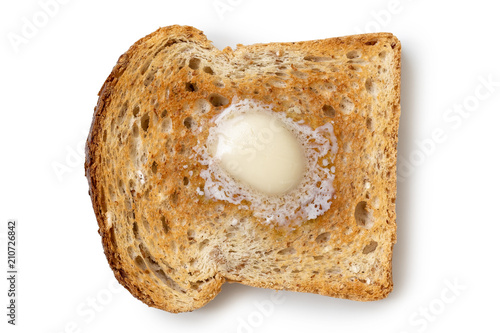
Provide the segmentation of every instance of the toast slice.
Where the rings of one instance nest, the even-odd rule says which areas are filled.
[[[216,296],[226,281],[258,287],[312,293],[361,301],[384,299],[392,290],[392,250],[396,240],[395,204],[396,194],[396,152],[400,104],[400,43],[391,33],[378,33],[293,43],[274,43],[216,49],[200,30],[186,26],[163,27],[136,42],[118,61],[100,91],[87,144],[85,169],[105,254],[116,277],[133,295],[150,306],[176,313],[200,308]],[[193,151],[207,137],[212,119],[237,100],[249,99],[272,107],[274,112],[280,112],[313,128],[332,122],[338,148],[334,159],[335,177],[332,184],[336,194],[329,201],[329,209],[315,218],[286,225],[267,223],[250,209],[226,201],[209,198],[202,192],[206,181],[200,174],[206,167],[193,158]]]

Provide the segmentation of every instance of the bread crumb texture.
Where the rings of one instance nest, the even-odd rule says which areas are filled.
[[[88,140],[85,168],[105,253],[117,279],[136,297],[151,306],[172,312],[192,311],[203,306],[218,294],[223,283],[227,281],[258,287],[305,292],[362,301],[377,300],[386,297],[392,289],[392,249],[396,239],[395,207],[396,191],[396,153],[398,124],[400,111],[400,43],[391,33],[382,33],[359,35],[304,42],[260,44],[217,50],[198,29],[186,26],[171,26],[160,29],[136,42],[119,60],[101,89]],[[336,192],[329,211],[298,226],[280,226],[264,223],[250,211],[225,201],[208,199],[203,193],[204,181],[200,174],[205,167],[192,158],[194,147],[208,137],[211,119],[236,100],[250,99],[269,106],[297,122],[302,121],[313,129],[332,121],[338,147],[334,162]]]

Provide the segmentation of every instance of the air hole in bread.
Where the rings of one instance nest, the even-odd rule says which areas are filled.
[[[354,64],[360,64],[362,65],[366,63],[367,62],[363,59],[361,58],[357,58],[355,59],[351,59],[347,61],[347,63]]]
[[[207,113],[210,110],[211,106],[211,105],[207,100],[203,99],[199,99],[195,101],[195,111],[201,114]]]
[[[156,271],[161,269],[161,268],[158,263],[151,255],[151,254],[148,249],[143,243],[139,243],[139,248],[142,255],[146,262],[148,267],[153,271]]]
[[[203,240],[203,241],[199,243],[199,250],[201,251],[203,249],[208,245],[209,241],[210,240],[207,239]]]
[[[372,46],[375,45],[378,41],[377,39],[375,39],[365,42],[365,46],[366,45]]]
[[[118,247],[117,244],[115,232],[114,227],[111,227],[109,230],[109,232],[110,242],[113,247],[116,248]]]
[[[358,226],[366,228],[370,228],[373,224],[372,215],[370,211],[368,210],[368,206],[366,201],[360,201],[356,206],[354,214],[356,222]]]
[[[116,197],[113,186],[110,184],[108,188],[108,192],[109,198],[111,202],[115,202],[116,201]]]
[[[350,64],[349,66],[348,64],[348,69],[353,71],[358,72],[362,71],[361,67],[356,65]]]
[[[346,55],[347,58],[349,59],[353,59],[361,57],[361,52],[357,50],[351,50],[353,51],[349,51]]]
[[[164,109],[161,114],[161,118],[165,118],[163,117],[167,116],[168,112],[166,109]]]
[[[139,105],[135,105],[132,112],[134,117],[137,117],[140,111],[140,107]]]
[[[152,69],[147,75],[144,81],[144,85],[147,87],[153,80],[157,72],[157,69]]]
[[[198,88],[196,84],[191,82],[187,82],[185,85],[186,90],[189,92],[195,92],[199,89]]]
[[[367,245],[365,246],[362,253],[364,254],[368,254],[372,252],[377,248],[378,244],[376,241],[372,241]]]
[[[171,132],[172,128],[172,120],[168,117],[164,119],[163,120],[161,124],[161,128],[163,132]]]
[[[176,191],[170,195],[170,199],[174,206],[175,205],[176,205],[178,201],[178,194]]]
[[[315,242],[319,244],[321,244],[327,242],[329,240],[331,235],[330,232],[324,232],[316,237]]]
[[[333,107],[329,105],[324,105],[322,109],[323,110],[323,114],[327,117],[334,118],[335,116],[335,111]]]
[[[291,71],[291,74],[296,77],[300,79],[307,79],[308,75],[309,74],[303,73],[305,72],[295,71]]]
[[[173,279],[166,275],[164,271],[160,269],[154,271],[155,275],[167,286],[172,289],[178,292],[185,294],[187,292],[177,284]]]
[[[120,191],[123,195],[126,194],[125,184],[124,183],[122,179],[118,179],[118,187]]]
[[[367,127],[372,133],[374,130],[373,121],[371,117],[368,117],[366,120]]]
[[[214,247],[210,252],[209,254],[210,258],[218,264],[225,264],[226,262],[226,260],[222,252],[218,247]]]
[[[144,75],[148,69],[152,61],[152,59],[148,59],[141,68],[140,72],[141,72],[142,75]]]
[[[134,180],[132,179],[130,179],[129,182],[129,190],[132,191],[130,192],[135,191],[135,187],[136,185]]]
[[[124,102],[120,109],[120,111],[118,117],[119,119],[123,118],[126,113],[128,109],[129,104],[128,100]]]
[[[106,214],[107,210],[107,202],[104,193],[104,188],[105,187],[101,186],[100,191],[100,198],[102,210],[103,215],[104,214]]]
[[[368,78],[365,82],[365,88],[367,92],[373,96],[376,96],[377,94],[377,87],[374,81],[370,78]]]
[[[209,74],[212,75],[214,74],[214,72],[211,67],[207,66],[206,65],[203,69],[204,72]]]
[[[224,82],[221,79],[217,78],[218,79],[214,79],[213,84],[218,88],[224,88],[225,86]]]
[[[135,263],[138,267],[140,269],[143,271],[146,271],[147,269],[146,263],[145,262],[143,258],[139,254],[134,260]]]
[[[147,132],[149,126],[150,118],[149,114],[147,113],[141,117],[141,127],[143,130],[143,131]]]
[[[162,215],[160,218],[162,225],[163,230],[165,233],[169,233],[170,229],[169,223],[168,222],[165,217],[165,216]]]
[[[351,99],[350,99],[347,97],[343,97],[340,104],[340,111],[345,114],[351,114],[354,109],[354,104]]]
[[[192,130],[196,129],[197,124],[195,120],[191,117],[189,116],[184,119],[183,124],[187,129]]]
[[[195,238],[195,234],[196,235],[194,230],[189,229],[187,232],[187,238],[190,243],[192,243],[196,242]]]
[[[102,138],[103,142],[106,142],[107,140],[107,130],[104,130],[103,133]]]
[[[307,56],[303,58],[305,59],[303,60],[314,62],[325,62],[330,61],[333,59],[329,57],[311,56]]]
[[[139,137],[139,128],[135,122],[132,126],[132,136],[135,138]],[[135,143],[131,143],[131,148],[134,147],[135,147]]]
[[[130,258],[130,259],[134,260],[137,255],[135,252],[135,250],[133,246],[128,246],[127,249],[127,253]]]
[[[325,257],[323,255],[319,255],[317,256],[313,256],[313,259],[317,261],[321,260]]]
[[[387,56],[387,52],[385,51],[383,51],[378,54],[379,58],[382,58],[380,59],[385,60],[386,56]]]
[[[209,95],[208,99],[209,101],[214,107],[218,107],[226,105],[229,103],[229,100],[225,97],[221,95],[214,93],[213,93]]]
[[[325,273],[328,274],[332,275],[336,275],[341,273],[341,269],[338,267],[333,267],[331,268],[325,269]]]
[[[188,177],[184,177],[183,180],[183,185],[185,186],[189,185],[189,178]]]
[[[157,169],[158,165],[156,161],[153,161],[151,168],[151,169],[154,175],[155,174],[157,173]]]
[[[200,59],[196,58],[191,58],[189,62],[189,67],[194,70],[197,70],[199,68],[201,61]]]
[[[186,146],[184,144],[180,144],[180,145],[176,147],[176,150],[178,154],[183,155],[185,154],[187,150],[186,151]]]
[[[338,72],[339,70],[339,68],[335,66],[331,65],[330,67],[329,65],[329,71],[332,72]]]
[[[270,80],[269,79],[269,84],[275,87],[280,88],[286,88],[287,84],[282,80],[275,78]]]
[[[140,236],[137,222],[134,221],[133,223],[133,227],[132,229],[135,239],[139,240],[139,242],[141,238]]]
[[[200,285],[201,283],[200,281],[192,282],[190,280],[189,284],[190,282],[190,287],[191,289],[196,291],[199,290]]]
[[[277,252],[278,255],[292,255],[296,253],[296,251],[293,247],[290,247],[283,249]]]
[[[194,258],[191,258],[189,261],[189,266],[193,267],[194,266],[198,263],[198,260]]]
[[[143,217],[142,220],[142,224],[144,227],[147,233],[150,233],[150,227],[149,223],[145,217]]]

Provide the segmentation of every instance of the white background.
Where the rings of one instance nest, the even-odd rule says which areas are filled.
[[[1,330],[11,332],[127,332],[136,330],[151,332],[368,332],[443,332],[494,331],[498,329],[498,298],[500,203],[499,154],[500,132],[500,55],[498,6],[495,1],[433,1],[427,0],[305,1],[235,0],[179,1],[154,0],[133,1],[59,0],[58,7],[50,7],[51,17],[44,13],[43,4],[51,0],[2,1],[0,8],[1,127],[0,196],[0,258],[1,262],[0,305]],[[308,40],[375,31],[391,31],[402,42],[402,106],[398,163],[399,171],[397,207],[398,242],[394,249],[394,290],[386,300],[362,303],[308,294],[281,292],[282,302],[270,304],[272,292],[234,284],[225,286],[215,300],[196,312],[175,315],[148,307],[117,286],[102,249],[84,175],[82,145],[89,128],[99,89],[120,55],[138,39],[162,26],[185,23],[202,29],[218,48],[259,42]],[[11,217],[19,220],[19,239],[18,326],[6,324],[6,222]],[[30,22],[38,25],[37,31],[26,31]],[[13,35],[25,39],[18,45],[12,43]],[[53,168],[66,166],[62,174]]]

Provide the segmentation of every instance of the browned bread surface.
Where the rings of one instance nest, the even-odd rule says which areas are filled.
[[[385,298],[392,289],[392,249],[396,239],[395,207],[396,191],[396,152],[400,102],[400,43],[391,33],[377,33],[303,42],[259,44],[218,51],[198,29],[185,26],[164,27],[138,41],[121,57],[101,89],[87,144],[86,173],[105,253],[117,279],[136,297],[151,306],[173,312],[190,311],[201,307],[216,296],[224,282],[229,281],[258,287],[305,292],[363,301]],[[210,120],[235,100],[250,99],[268,105],[297,121],[302,120],[313,129],[333,120],[339,150],[334,158],[336,195],[329,210],[318,218],[291,226],[268,224],[253,216],[252,211],[224,201],[208,199],[198,191],[205,185],[200,173],[203,168],[193,157],[193,147],[207,138]]]

